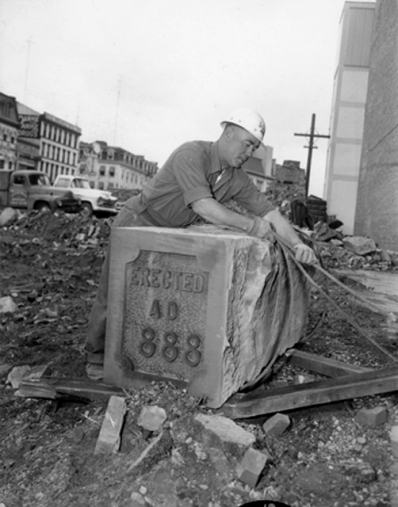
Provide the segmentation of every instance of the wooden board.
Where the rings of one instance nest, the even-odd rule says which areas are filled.
[[[348,364],[332,359],[302,351],[293,349],[289,354],[290,359],[290,363],[313,372],[315,372],[329,377],[336,378],[349,375],[374,371],[370,368],[367,368],[360,366]]]
[[[243,419],[310,406],[323,404],[365,396],[390,392],[398,390],[398,367],[346,376],[338,379],[319,381],[279,389],[265,390],[257,390],[244,395],[237,394],[230,398],[221,409],[222,414],[233,419]]]
[[[44,398],[55,399],[58,394],[66,394],[92,400],[105,399],[109,398],[111,395],[124,396],[124,390],[119,388],[99,382],[86,379],[60,378],[53,377],[49,378],[42,378],[38,380],[26,381],[21,382],[19,389],[19,395],[25,397],[40,397]]]

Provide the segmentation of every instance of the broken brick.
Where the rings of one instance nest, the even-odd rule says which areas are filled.
[[[236,471],[239,479],[243,482],[251,487],[255,487],[259,480],[260,476],[264,469],[266,464],[270,461],[270,457],[268,453],[261,452],[252,448],[249,448],[244,455],[240,463],[237,464]]]
[[[264,432],[271,436],[279,436],[289,427],[290,423],[290,418],[284,414],[278,413],[269,419],[263,424],[263,428]]]
[[[380,406],[369,409],[362,409],[358,411],[355,417],[355,421],[360,424],[369,426],[374,427],[378,426],[386,422],[387,418],[387,411],[385,407]]]

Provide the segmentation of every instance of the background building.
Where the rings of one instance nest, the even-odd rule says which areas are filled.
[[[27,146],[34,146],[33,139],[36,139],[39,147],[39,158],[36,168],[46,173],[53,182],[59,174],[67,174],[74,175],[77,169],[78,149],[79,138],[81,134],[80,128],[46,112],[42,114],[32,109],[27,106],[17,102],[18,113],[21,124],[21,130],[19,136],[19,141]]]
[[[18,116],[15,98],[4,94],[0,92],[0,169],[14,170],[17,166],[17,139],[19,123],[18,120]]]
[[[370,57],[369,80],[364,126],[362,158],[359,176],[358,194],[355,218],[355,233],[372,237],[382,247],[398,251],[398,2],[394,0],[378,0],[376,4]]]
[[[355,2],[346,2],[343,11],[340,24],[340,36],[334,85],[330,126],[330,137],[327,160],[324,197],[328,204],[328,213],[335,216],[344,223],[343,230],[346,234],[353,234],[361,158],[370,62],[372,33],[375,8],[375,3]]]
[[[93,143],[80,142],[79,153],[78,173],[87,177],[92,188],[109,190],[116,189],[135,189],[140,190],[144,184],[152,178],[159,168],[156,163],[147,161],[143,156],[134,154],[122,148],[118,147],[108,146],[106,142],[102,141],[97,141]]]
[[[261,145],[255,152],[253,156],[244,163],[242,167],[255,184],[260,191],[265,192],[269,181],[273,181],[273,175],[275,170],[275,166],[273,158],[273,149],[271,146]]]

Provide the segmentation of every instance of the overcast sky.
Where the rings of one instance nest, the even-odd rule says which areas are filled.
[[[340,19],[345,0],[0,0],[0,90],[39,112],[48,112],[82,128],[82,141],[102,140],[140,155],[161,165],[173,149],[185,141],[195,139],[216,140],[220,133],[219,122],[235,107],[248,106],[258,110],[265,118],[267,129],[265,143],[273,147],[277,164],[287,159],[300,161],[304,169],[307,161],[306,137],[295,137],[293,133],[309,133],[312,112],[316,114],[316,129],[319,134],[328,134]],[[322,197],[328,140],[320,139],[313,154],[310,192]]]

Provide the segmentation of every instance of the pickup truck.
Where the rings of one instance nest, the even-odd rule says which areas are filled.
[[[37,210],[41,212],[48,212],[63,211],[71,213],[76,213],[81,211],[81,201],[70,191],[53,187],[47,174],[36,170],[19,170],[11,171],[2,169],[0,172],[0,208],[9,207],[29,210]]]
[[[58,175],[54,182],[54,187],[60,189],[68,190],[72,191],[75,196],[81,199],[82,205],[82,212],[88,216],[94,215],[97,216],[112,216],[117,214],[119,210],[115,207],[118,199],[109,192],[104,190],[92,189],[90,186],[88,179],[80,176],[70,175]]]

